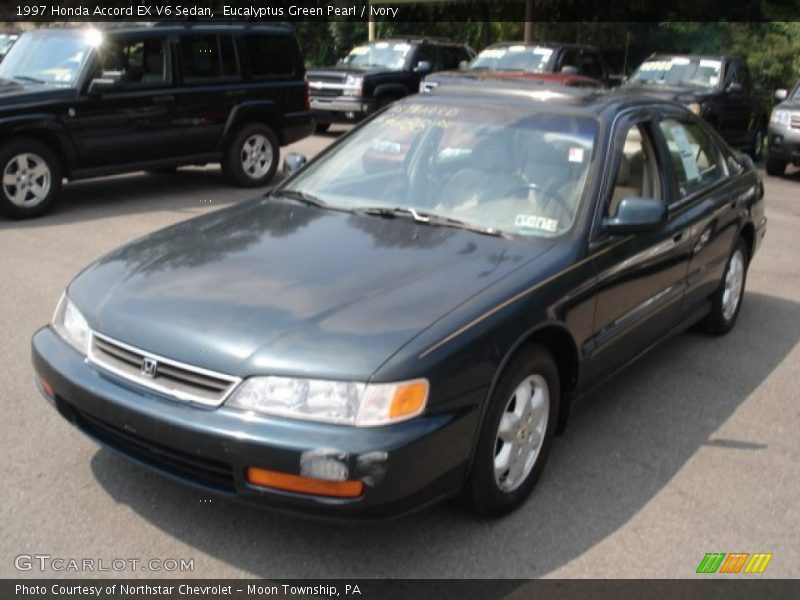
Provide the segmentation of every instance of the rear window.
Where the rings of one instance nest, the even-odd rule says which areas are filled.
[[[192,35],[181,38],[181,58],[183,81],[189,83],[193,82],[236,77],[239,73],[234,45],[232,37],[227,35]]]
[[[285,36],[249,34],[244,37],[244,42],[249,63],[251,75],[255,77],[265,77],[289,75],[294,74],[295,70],[292,58],[294,54],[289,38]]]

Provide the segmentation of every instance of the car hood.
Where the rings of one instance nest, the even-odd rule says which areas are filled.
[[[664,100],[671,100],[682,103],[694,102],[698,102],[708,98],[716,93],[716,90],[699,89],[688,86],[677,86],[645,85],[633,83],[627,83],[620,88],[621,92],[636,95],[644,95]]]
[[[402,218],[390,219],[333,211],[264,198],[179,224],[122,247],[90,266],[69,286],[68,293],[96,331],[146,351],[194,365],[239,376],[267,373],[365,380],[412,338],[460,304],[552,247],[552,240],[513,241],[453,228],[428,226]]]
[[[792,110],[796,110],[800,109],[800,98],[792,99],[783,101],[775,106],[775,109]]]
[[[0,78],[0,108],[7,106],[40,102],[44,102],[59,98],[64,98],[73,97],[76,93],[74,89],[57,87],[41,84]]]
[[[347,75],[355,75],[359,76],[374,75],[388,73],[395,73],[399,71],[381,67],[365,68],[360,68],[349,66],[332,66],[330,67],[324,67],[317,69],[311,69],[307,71],[307,77],[309,80],[320,79],[341,79],[343,82]]]

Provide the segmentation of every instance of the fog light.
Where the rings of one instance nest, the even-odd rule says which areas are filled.
[[[54,399],[55,395],[54,391],[52,387],[45,379],[39,378],[39,382],[42,389],[46,395],[52,399]]]
[[[246,480],[256,486],[310,495],[345,498],[357,498],[363,494],[364,484],[361,480],[339,481],[333,481],[317,479],[253,467],[248,467],[246,473]]]
[[[353,112],[346,112],[345,115],[347,119],[355,119],[355,113]]]

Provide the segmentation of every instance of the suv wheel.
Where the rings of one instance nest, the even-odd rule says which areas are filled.
[[[0,147],[0,211],[12,218],[20,219],[40,216],[50,209],[60,190],[62,176],[60,163],[55,153],[43,143],[32,139],[19,139]]]
[[[699,324],[700,329],[709,333],[717,335],[723,335],[727,333],[733,328],[740,310],[745,289],[748,261],[749,249],[744,239],[740,238],[729,258],[720,286],[711,298],[712,302],[712,310]]]
[[[250,124],[241,128],[232,140],[224,157],[222,165],[225,175],[235,184],[242,187],[256,187],[267,184],[273,177],[279,161],[280,147],[276,136],[270,127],[262,124]]]
[[[478,442],[475,459],[465,492],[468,499],[478,513],[489,516],[499,516],[516,508],[529,496],[543,470],[557,424],[560,393],[558,369],[550,353],[540,346],[532,345],[521,352],[510,361],[492,396]]]
[[[768,175],[773,176],[780,176],[784,175],[787,164],[786,162],[772,157],[768,156],[766,163],[766,171]]]

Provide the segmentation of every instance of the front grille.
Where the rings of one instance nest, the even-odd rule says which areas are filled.
[[[239,378],[210,371],[181,363],[143,351],[93,332],[89,350],[89,359],[99,366],[123,378],[180,400],[202,404],[208,406],[219,406],[240,380]],[[146,372],[145,362],[149,363],[153,370]]]
[[[800,113],[791,113],[791,128],[796,129],[800,129]]]
[[[332,88],[334,87],[328,87],[324,88],[311,88],[311,97],[337,97],[343,95],[343,89],[340,87]]]
[[[194,454],[179,451],[146,439],[136,434],[105,422],[84,412],[73,408],[75,424],[85,433],[99,442],[112,448],[123,454],[157,469],[184,480],[206,487],[227,493],[235,493],[234,479],[232,467],[225,463]]]
[[[341,84],[346,80],[347,75],[342,73],[313,73],[308,75],[309,82],[314,82],[337,83]]]

